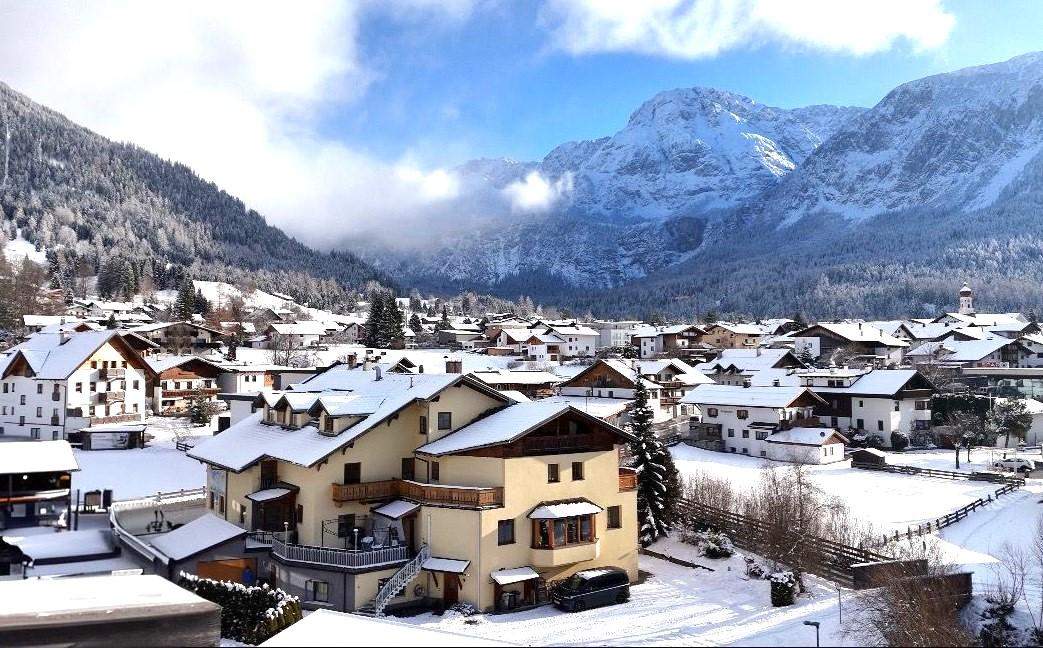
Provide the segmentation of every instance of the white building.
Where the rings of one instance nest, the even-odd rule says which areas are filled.
[[[590,357],[594,355],[600,338],[599,332],[584,325],[574,324],[570,325],[552,325],[548,327],[550,332],[563,340],[561,352],[564,357]]]
[[[830,463],[843,460],[845,439],[834,429],[822,427],[814,413],[814,408],[823,405],[823,400],[807,388],[798,386],[766,387],[746,387],[726,385],[703,385],[688,392],[680,403],[696,407],[701,414],[692,417],[689,443],[707,449],[783,461],[798,461],[814,463]]]
[[[117,331],[106,330],[75,333],[37,334],[7,352],[0,362],[0,434],[26,436],[38,439],[65,439],[69,434],[94,425],[144,420],[147,381],[155,375],[142,358]]]

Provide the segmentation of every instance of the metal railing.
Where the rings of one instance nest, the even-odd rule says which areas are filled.
[[[430,547],[425,543],[414,558],[400,569],[380,588],[374,601],[374,612],[377,617],[383,616],[384,610],[390,601],[408,585],[420,572],[423,564],[430,556]]]
[[[410,551],[407,546],[389,547],[359,551],[287,543],[276,534],[272,534],[272,555],[285,560],[318,565],[348,568],[362,568],[394,563],[408,560]]]

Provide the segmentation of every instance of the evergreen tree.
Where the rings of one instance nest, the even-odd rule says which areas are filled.
[[[419,316],[417,312],[413,312],[409,320],[409,326],[411,330],[415,333],[419,333],[424,330]]]
[[[106,323],[106,328],[111,330],[118,329],[118,324],[114,313],[110,313],[110,315]]]
[[[634,398],[634,406],[631,412],[631,432],[636,438],[630,445],[631,453],[636,461],[634,466],[637,471],[637,496],[639,539],[642,546],[649,546],[660,537],[668,534],[674,523],[677,515],[677,507],[681,497],[681,489],[679,475],[669,451],[654,433],[652,426],[654,414],[648,404],[649,392],[638,375]]]
[[[212,305],[208,299],[203,295],[201,291],[197,290],[194,297],[194,311],[206,317],[212,312]]]
[[[452,325],[448,318],[448,314],[447,310],[445,306],[443,306],[441,319],[436,326],[437,330],[448,330],[452,329]]]
[[[387,293],[384,298],[384,307],[379,327],[381,348],[401,348],[404,338],[404,316],[395,298],[391,293]]]
[[[195,311],[195,292],[192,280],[186,276],[179,286],[176,298],[174,304],[173,313],[175,317],[181,320],[191,320],[192,316]]]
[[[364,342],[365,346],[373,348],[380,348],[381,344],[380,326],[383,320],[384,302],[384,298],[382,292],[374,292],[370,298],[370,308],[367,320],[365,326],[366,333]]]

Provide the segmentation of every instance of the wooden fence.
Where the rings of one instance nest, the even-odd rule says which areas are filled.
[[[891,562],[893,558],[865,548],[855,547],[812,536],[805,536],[789,531],[781,531],[760,520],[686,499],[681,502],[681,510],[692,523],[709,527],[725,532],[739,548],[762,555],[799,554],[805,558],[804,570],[848,587],[855,587],[854,565],[875,562]]]
[[[853,462],[851,467],[859,469],[879,471],[936,478],[956,480],[984,481],[993,483],[1016,484],[1020,487],[1026,482],[1023,478],[994,473],[976,472],[962,472],[898,465],[861,463]]]

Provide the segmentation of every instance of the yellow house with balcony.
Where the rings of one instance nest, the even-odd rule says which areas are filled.
[[[190,454],[208,465],[208,506],[219,516],[250,531],[259,578],[300,596],[306,607],[382,613],[392,608],[414,606],[447,607],[462,601],[484,610],[524,607],[546,600],[547,585],[588,567],[615,565],[637,578],[636,478],[619,464],[619,446],[628,440],[628,433],[563,403],[516,403],[471,376],[456,374],[385,374],[339,366],[300,384],[292,391],[262,393],[256,401],[257,413],[192,449]]]

